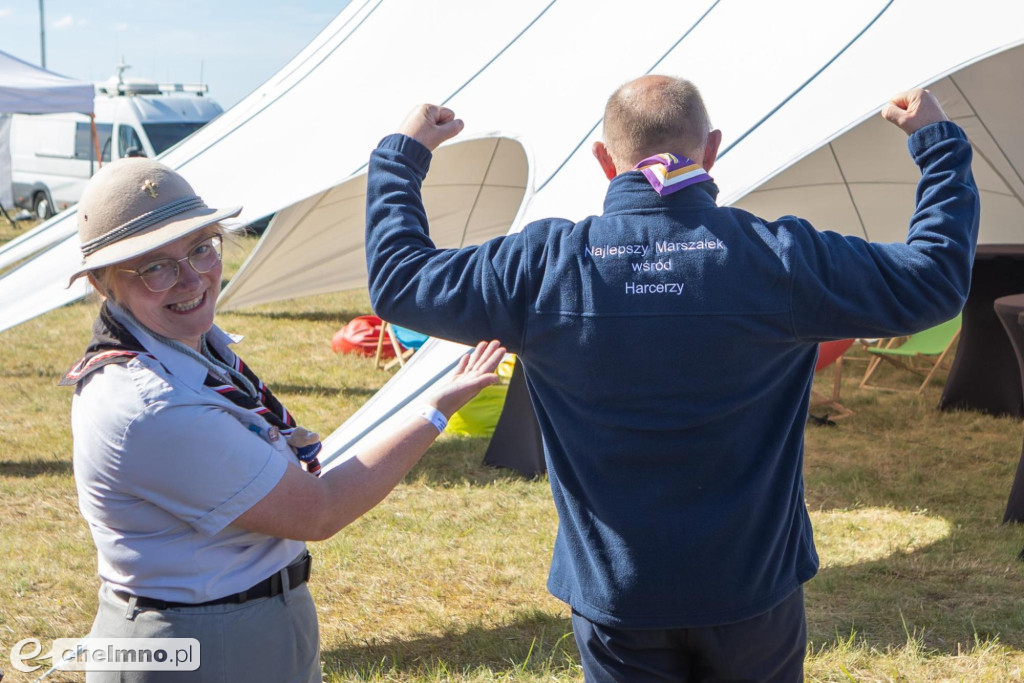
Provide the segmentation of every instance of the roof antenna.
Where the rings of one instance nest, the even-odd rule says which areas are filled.
[[[124,84],[124,72],[131,67],[127,63],[126,65],[125,60],[123,54],[120,63],[116,65],[117,73],[117,80],[119,92]]]

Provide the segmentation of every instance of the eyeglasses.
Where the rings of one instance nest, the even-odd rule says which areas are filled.
[[[154,293],[164,292],[175,286],[179,279],[181,262],[187,261],[196,273],[202,274],[210,271],[221,261],[221,251],[222,239],[220,235],[214,235],[196,245],[191,249],[186,257],[180,259],[164,258],[147,263],[136,269],[119,269],[125,272],[132,273],[138,276],[149,290]]]

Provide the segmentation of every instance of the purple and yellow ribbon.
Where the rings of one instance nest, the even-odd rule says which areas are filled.
[[[686,157],[678,157],[670,153],[662,153],[647,158],[639,162],[633,169],[641,171],[658,194],[664,197],[691,185],[712,179],[701,165]]]

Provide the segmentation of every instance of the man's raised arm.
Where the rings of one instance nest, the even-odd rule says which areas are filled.
[[[520,349],[526,278],[522,264],[525,239],[516,236],[495,238],[481,245],[455,249],[437,249],[429,235],[429,226],[422,198],[422,185],[432,157],[432,150],[461,131],[464,123],[448,108],[425,104],[412,111],[399,128],[398,133],[385,137],[371,155],[367,179],[366,250],[370,300],[375,312],[384,320],[433,336],[471,344],[480,339],[500,339],[513,353]]]

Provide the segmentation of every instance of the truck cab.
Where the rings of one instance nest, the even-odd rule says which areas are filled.
[[[223,112],[220,105],[208,97],[206,85],[160,84],[142,79],[126,79],[123,72],[128,66],[121,64],[118,75],[96,86],[94,112],[97,140],[93,139],[91,122],[88,116],[77,114],[15,115],[11,124],[12,179],[15,204],[32,211],[42,220],[78,202],[88,180],[103,163],[130,156],[156,157]]]

